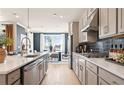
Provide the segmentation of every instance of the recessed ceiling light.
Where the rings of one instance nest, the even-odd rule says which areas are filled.
[[[60,18],[63,18],[63,16],[60,16]]]
[[[16,18],[19,18],[18,14],[17,16],[16,14]]]
[[[13,15],[17,18],[19,18],[19,14],[18,16],[17,13],[14,12]]]

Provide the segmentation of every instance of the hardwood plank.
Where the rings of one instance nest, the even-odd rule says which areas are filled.
[[[76,76],[75,75],[73,71],[74,70],[69,69],[68,64],[49,64],[48,71],[42,83],[42,85],[80,85],[80,83]]]

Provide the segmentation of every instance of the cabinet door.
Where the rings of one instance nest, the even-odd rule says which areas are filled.
[[[85,84],[85,66],[81,64],[79,66],[79,79],[81,83],[81,84]]]
[[[88,13],[87,9],[88,8],[84,9],[83,20],[83,29],[88,23]]]
[[[115,34],[116,34],[116,8],[103,8],[99,9],[99,37],[102,38],[110,37]]]
[[[99,85],[109,85],[107,82],[100,78],[99,79]]]
[[[74,53],[73,55],[73,70],[75,73],[76,63],[76,59]]]
[[[82,42],[87,42],[88,41],[87,38],[87,32],[82,32]]]
[[[86,80],[85,78],[86,82],[86,85],[97,85],[97,75],[91,71],[87,68],[86,69],[86,78],[85,76]]]
[[[108,15],[107,13],[108,17],[108,26],[109,28],[108,29],[108,33],[106,34],[110,36],[116,34],[116,8],[109,8],[107,9]]]
[[[100,39],[101,37],[105,37],[103,36],[108,33],[108,28],[107,15],[108,17],[107,12],[107,8],[103,8],[101,9],[100,7],[99,12],[99,27],[100,25],[99,30],[100,31],[99,34]]]
[[[82,16],[79,21],[79,43],[83,42],[82,41],[82,30],[81,32],[82,28]]]
[[[124,33],[124,8],[119,8],[118,11],[118,33]]]
[[[76,58],[76,62],[75,66],[76,64],[75,72],[78,77],[79,73],[79,65],[78,58]]]
[[[16,81],[13,85],[21,85],[20,79]]]

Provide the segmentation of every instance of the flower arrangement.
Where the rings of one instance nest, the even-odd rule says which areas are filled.
[[[6,35],[3,31],[2,34],[0,31],[0,47],[4,46],[8,46],[12,45],[13,41],[11,38],[6,37]]]

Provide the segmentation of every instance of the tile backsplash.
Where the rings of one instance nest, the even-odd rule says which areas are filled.
[[[101,40],[100,40],[95,43],[92,43],[88,44],[89,48],[95,50],[93,51],[98,51],[103,53],[104,52],[108,52],[110,48],[117,49],[124,49],[124,38],[109,38]]]

